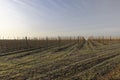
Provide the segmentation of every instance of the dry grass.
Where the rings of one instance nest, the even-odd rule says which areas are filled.
[[[52,40],[48,39],[42,40],[27,40],[29,44],[30,47],[24,48],[19,49],[20,47],[15,47],[15,43],[19,45],[20,42],[25,42],[25,40],[0,40],[10,45],[6,48],[4,53],[1,51],[0,56],[0,80],[115,80],[113,79],[119,80],[120,78],[120,44],[119,39],[116,39],[110,38],[110,40],[103,38],[105,39],[93,38],[93,37],[86,40],[82,37],[72,38],[61,38],[60,36],[60,38]],[[1,47],[6,46],[2,43]],[[13,50],[12,51],[8,49],[8,48],[13,49]],[[12,48],[19,48],[14,50],[14,49]],[[25,47],[23,43],[21,44]]]

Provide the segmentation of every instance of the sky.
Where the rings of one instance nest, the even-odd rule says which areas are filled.
[[[120,4],[120,0],[0,0],[0,38],[4,38],[2,37],[9,38],[22,37],[26,36],[33,37],[42,37],[49,36],[47,37],[64,36],[110,36],[119,36],[120,34]]]

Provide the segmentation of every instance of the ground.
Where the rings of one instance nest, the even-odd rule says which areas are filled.
[[[95,41],[83,41],[85,42],[81,42],[79,45],[76,43],[71,43],[64,45],[63,45],[60,47],[55,47],[57,46],[45,48],[41,48],[26,50],[11,52],[1,53],[0,56],[0,80],[120,80],[120,43],[118,42],[105,44]]]

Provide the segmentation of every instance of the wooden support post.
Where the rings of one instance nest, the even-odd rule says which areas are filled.
[[[61,43],[61,37],[59,35],[58,40],[58,46],[60,49]]]
[[[79,45],[80,43],[79,40],[80,42],[80,37],[78,36],[77,42],[78,46],[79,49]]]
[[[26,35],[25,40],[27,49],[29,46],[28,40]]]
[[[48,50],[48,41],[49,41],[48,37],[46,37],[46,47]]]

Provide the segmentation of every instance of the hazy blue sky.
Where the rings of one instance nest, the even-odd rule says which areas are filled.
[[[0,0],[0,36],[12,37],[19,36],[19,37],[28,36],[32,37],[33,36],[42,36],[40,37],[47,36],[74,36],[81,35],[85,36],[98,35],[108,35],[119,36],[120,34],[120,0]]]

